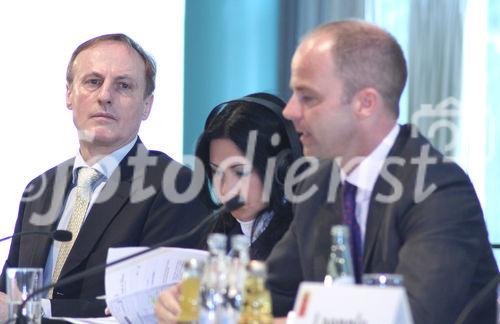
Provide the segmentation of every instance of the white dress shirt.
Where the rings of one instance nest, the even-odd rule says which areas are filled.
[[[362,240],[362,248],[364,244],[370,199],[374,186],[384,164],[390,150],[394,144],[400,129],[400,125],[396,124],[379,145],[367,156],[362,161],[354,170],[347,175],[341,169],[341,178],[342,182],[347,181],[357,187],[355,211],[355,215],[360,228]]]
[[[86,163],[81,155],[80,151],[77,152],[72,171],[72,187],[67,197],[57,229],[62,230],[66,230],[70,220],[73,209],[76,191],[76,185],[78,169],[82,167],[91,167],[100,172],[103,176],[94,186],[89,203],[85,217],[86,218],[91,208],[108,180],[121,161],[128,153],[132,148],[137,140],[137,135],[132,141],[119,149],[105,156],[98,161],[94,165],[90,166]],[[62,242],[54,241],[49,251],[44,271],[44,285],[52,283],[52,276],[59,251]],[[42,299],[42,305],[45,316],[51,316],[50,300],[46,299]]]
[[[242,221],[236,218],[235,218],[240,225],[242,233],[246,238],[248,242],[249,247],[264,231],[268,226],[274,214],[272,211],[267,211],[261,216],[257,224],[252,237],[252,230],[255,219],[248,221]]]

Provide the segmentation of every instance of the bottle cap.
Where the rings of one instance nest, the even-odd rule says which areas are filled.
[[[247,267],[248,271],[251,275],[261,276],[265,276],[267,272],[267,268],[265,263],[261,261],[253,260],[251,260]]]
[[[231,238],[231,247],[233,250],[237,250],[240,251],[248,248],[249,244],[249,241],[246,236],[241,234],[236,234],[238,235],[233,235]]]
[[[185,261],[183,267],[184,265],[184,270],[195,270],[200,269],[202,268],[204,263],[203,262],[193,258],[190,259]]]
[[[227,236],[223,234],[219,233],[212,233],[208,235],[207,244],[210,252],[223,251],[225,254],[227,243]]]

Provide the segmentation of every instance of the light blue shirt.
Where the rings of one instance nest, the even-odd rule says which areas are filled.
[[[86,218],[94,203],[110,177],[121,161],[128,153],[132,148],[137,140],[137,135],[133,140],[124,146],[108,155],[105,156],[93,165],[89,166],[84,160],[79,151],[76,154],[72,172],[72,188],[67,197],[57,229],[66,230],[70,220],[74,205],[77,176],[78,169],[84,167],[91,167],[102,174],[101,179],[95,183],[93,189],[85,217]],[[57,258],[62,242],[54,241],[50,248],[46,263],[44,270],[44,285],[52,283],[52,276]],[[45,316],[51,316],[50,303],[47,299],[42,304]]]

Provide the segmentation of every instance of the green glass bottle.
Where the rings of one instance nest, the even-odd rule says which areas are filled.
[[[324,281],[325,285],[329,286],[333,284],[355,284],[355,279],[349,241],[349,230],[348,226],[342,225],[334,225],[331,229],[332,242],[330,252],[330,256]]]

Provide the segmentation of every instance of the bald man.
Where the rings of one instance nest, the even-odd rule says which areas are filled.
[[[292,307],[299,283],[303,281],[323,281],[329,256],[331,225],[349,223],[354,268],[358,282],[363,273],[395,273],[403,275],[415,323],[453,323],[463,308],[498,272],[489,242],[481,208],[470,180],[457,164],[448,161],[411,125],[398,125],[399,100],[407,78],[406,64],[401,48],[393,37],[378,27],[359,21],[342,21],[321,26],[308,35],[299,45],[292,60],[291,88],[293,93],[284,111],[285,118],[291,119],[300,135],[305,154],[323,159],[318,171],[299,186],[299,194],[313,189],[314,194],[309,200],[297,201],[294,220],[289,230],[273,251],[268,261],[270,286],[275,316],[284,316]],[[495,314],[494,294],[469,319],[475,323],[493,323]],[[350,204],[354,206],[354,211],[343,207]]]

